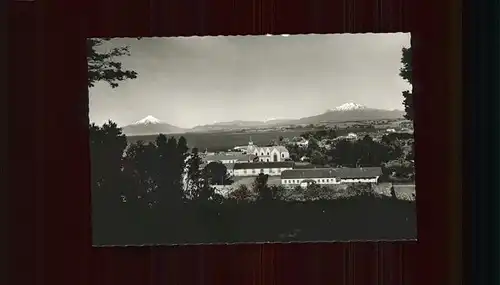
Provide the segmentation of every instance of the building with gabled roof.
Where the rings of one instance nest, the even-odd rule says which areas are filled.
[[[204,157],[203,156],[203,161],[207,163],[214,162],[220,162],[224,164],[234,163],[247,162],[252,162],[257,157],[251,154],[227,154],[221,153],[223,154],[218,154],[208,155]]]
[[[293,169],[294,162],[286,161],[281,162],[264,162],[242,163],[238,163],[234,164],[233,171],[233,176],[257,176],[261,173],[266,174],[272,176],[280,176],[282,172]]]
[[[378,178],[382,175],[382,171],[381,167],[368,167],[364,168],[318,168],[298,169],[286,170],[281,173],[281,184],[287,186],[293,187],[298,185],[303,186],[308,186],[312,180],[319,185],[334,185],[344,183],[378,183]]]
[[[260,147],[256,145],[250,140],[246,150],[246,154],[252,154],[258,157],[258,160],[262,162],[279,162],[288,160],[291,157],[287,148],[281,145],[275,146],[270,146]]]

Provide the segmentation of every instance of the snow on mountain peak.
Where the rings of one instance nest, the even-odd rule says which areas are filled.
[[[144,118],[134,123],[137,124],[156,124],[161,123],[161,121],[154,117],[150,115],[149,115]]]
[[[334,111],[346,111],[355,110],[364,109],[367,108],[363,105],[358,104],[354,103],[345,103],[335,108]]]

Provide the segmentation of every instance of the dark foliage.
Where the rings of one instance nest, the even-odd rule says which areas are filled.
[[[400,76],[410,84],[412,84],[412,51],[411,47],[409,48],[402,48],[402,57],[401,59],[402,67],[400,70]],[[407,91],[403,91],[403,96],[404,98],[403,102],[405,109],[406,115],[405,113],[405,118],[413,121],[414,117],[414,111],[413,104],[414,100],[412,91],[405,90]]]
[[[206,177],[211,185],[231,185],[233,182],[228,173],[225,165],[219,162],[210,162],[204,169],[205,177]]]
[[[308,190],[304,201],[285,199],[284,188],[267,185],[268,175],[260,174],[251,189],[242,186],[226,198],[220,197],[209,184],[210,176],[200,169],[201,160],[195,148],[189,154],[185,138],[158,136],[154,143],[137,142],[127,147],[125,139],[116,125],[111,122],[101,127],[90,125],[91,132],[93,219],[94,243],[102,245],[111,244],[204,243],[275,241],[305,241],[361,239],[415,238],[415,208],[414,203],[388,197],[384,198],[370,194],[370,189],[354,188],[355,196],[332,200],[323,198],[326,189],[315,186]],[[183,179],[188,183],[184,189]]]
[[[365,136],[363,139],[354,141],[344,140],[340,140],[336,142],[334,147],[330,152],[331,164],[342,167],[380,167],[385,162],[399,158],[402,154],[402,150],[398,146],[381,143],[375,141],[369,136]]]
[[[135,79],[137,76],[137,72],[130,70],[124,70],[121,62],[115,60],[120,57],[129,55],[129,51],[128,47],[113,48],[108,51],[104,51],[101,47],[106,41],[106,39],[87,39],[87,51],[88,73],[88,86],[92,88],[97,81],[106,81],[112,88],[116,88],[118,86],[118,82],[130,79]]]

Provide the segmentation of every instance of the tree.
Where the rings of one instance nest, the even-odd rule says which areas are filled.
[[[376,194],[375,193],[371,184],[369,183],[358,183],[356,184],[352,184],[347,187],[347,191],[350,193],[351,193],[356,196],[373,196]]]
[[[133,165],[124,159],[124,155],[127,144],[126,138],[115,124],[110,121],[99,128],[94,124],[89,125],[90,147],[92,165],[91,169],[92,183],[92,204],[94,227],[102,229],[105,233],[96,229],[95,233],[101,232],[99,239],[108,234],[107,228],[115,228],[114,232],[121,232],[116,225],[117,219],[123,219],[127,212],[133,212],[138,206],[142,205],[137,190],[134,175],[128,175],[134,173]],[[114,60],[118,56],[128,55],[127,47],[115,48],[107,52],[98,51],[98,47],[102,45],[105,40],[101,39],[87,39],[88,87],[92,88],[97,81],[105,81],[113,88],[118,87],[118,82],[128,79],[133,79],[137,77],[137,72],[129,70],[123,70],[121,63]],[[124,235],[119,233],[113,233],[119,236]]]
[[[205,202],[210,201],[215,202],[219,205],[222,201],[223,197],[215,192],[215,188],[213,187],[209,184],[209,180],[205,173],[202,172],[202,176],[201,180],[200,187],[197,194],[194,198],[199,201]]]
[[[105,240],[116,240],[121,237],[126,236],[130,229],[130,223],[126,225],[121,222],[136,217],[137,210],[144,207],[145,204],[138,198],[139,194],[134,184],[134,178],[126,173],[125,169],[126,163],[124,159],[124,153],[127,146],[127,142],[125,137],[115,123],[110,121],[102,126],[98,126],[94,124],[89,125],[90,140],[91,170],[91,190],[93,226],[93,238],[98,243]]]
[[[323,165],[327,164],[327,159],[324,154],[320,151],[319,150],[315,150],[311,152],[310,157],[310,162],[315,165]]]
[[[315,183],[311,183],[303,193],[304,193],[304,198],[307,200],[331,199],[334,195],[335,194],[333,190],[327,187],[325,187]]]
[[[253,196],[251,191],[250,191],[246,185],[243,184],[238,187],[238,188],[231,192],[228,195],[230,199],[233,199],[239,202],[242,201],[250,200],[252,197]]]
[[[309,157],[311,157],[312,153],[316,151],[320,151],[320,149],[318,141],[313,137],[311,137],[308,141],[307,149],[306,154]]]
[[[194,200],[201,201],[205,201],[212,200],[216,198],[220,198],[216,194],[214,188],[210,186],[208,177],[206,173],[201,170],[202,160],[200,156],[197,148],[193,148],[191,153],[187,161],[187,190],[189,197]]]
[[[356,167],[357,162],[360,156],[356,152],[355,143],[344,139],[336,142],[330,153],[332,159],[332,163],[337,166],[344,167]]]
[[[295,144],[290,144],[286,146],[289,151],[290,157],[293,161],[299,162],[301,158],[307,154],[307,149],[302,148]]]
[[[154,173],[154,178],[158,186],[157,199],[163,203],[167,203],[171,208],[176,202],[177,204],[185,198],[182,183],[182,176],[184,172],[185,164],[185,160],[187,149],[178,147],[183,142],[179,138],[179,142],[173,137],[168,138],[161,133],[156,139],[155,143],[156,147],[155,159],[151,162],[156,164],[152,166]]]
[[[115,123],[109,121],[101,127],[94,124],[89,125],[90,139],[90,150],[92,165],[92,179],[94,188],[108,189],[118,182],[121,171],[123,154],[127,145],[126,137],[122,133]]]
[[[338,137],[338,135],[336,131],[334,130],[336,129],[330,128],[328,130],[327,137],[330,139],[334,139]]]
[[[123,155],[127,145],[126,137],[122,134],[121,129],[117,127],[116,123],[109,121],[100,127],[94,124],[89,125],[90,141],[90,152],[92,165],[91,170],[92,197],[96,206],[98,201],[105,203],[120,201],[120,196],[123,194],[119,186],[124,184],[122,169],[123,163]]]
[[[414,155],[415,148],[415,144],[413,141],[411,144],[411,147],[405,158],[406,160],[413,161],[415,158],[415,153]]]
[[[142,141],[139,141],[127,147],[123,172],[127,176],[129,185],[127,185],[130,190],[127,197],[127,200],[138,198],[150,207],[158,203],[158,198],[155,193],[159,184],[156,178],[155,168],[157,156],[156,153],[156,146],[151,143],[146,144]],[[116,188],[119,188],[119,185],[112,185]]]
[[[305,193],[304,188],[303,188],[299,185],[294,186],[296,187],[290,188],[284,188],[281,197],[283,200],[290,201],[290,200],[295,201],[303,200],[304,198]]]
[[[283,187],[274,185],[270,186],[268,184],[269,175],[261,173],[255,178],[253,185],[253,190],[257,195],[257,200],[267,202],[272,201],[277,199],[285,194],[285,190]]]
[[[331,163],[338,166],[347,167],[379,167],[382,163],[392,159],[396,159],[403,155],[400,147],[390,145],[390,146],[374,141],[371,137],[367,135],[363,139],[353,142],[346,140],[338,140],[330,152],[331,159]]]
[[[402,57],[401,59],[402,67],[399,75],[410,84],[412,84],[412,48],[411,47],[407,48],[402,48]],[[406,115],[405,113],[405,118],[413,121],[414,117],[414,111],[413,104],[414,100],[412,91],[407,90],[402,92],[404,98],[403,102],[405,109]]]
[[[87,39],[87,51],[88,73],[88,88],[93,87],[96,82],[101,81],[107,82],[112,88],[116,88],[118,86],[118,82],[129,79],[133,79],[137,78],[137,74],[135,71],[123,69],[121,62],[114,60],[118,57],[130,55],[128,47],[123,47],[113,48],[110,50],[105,52],[99,51],[99,47],[109,39]]]
[[[391,198],[396,199],[397,197],[394,186],[392,185],[390,189]]]
[[[187,162],[189,155],[188,150],[189,152],[187,141],[184,136],[182,136],[178,139],[174,160],[175,165],[176,163],[176,176],[179,180],[175,180],[175,184],[182,188],[182,177],[184,174],[186,168]]]
[[[270,194],[270,198],[273,200],[281,200],[286,197],[287,193],[287,189],[281,185],[271,185],[270,187],[269,185]]]
[[[382,142],[388,145],[399,140],[408,140],[413,139],[413,135],[408,133],[392,133],[384,135],[383,135],[381,139]]]
[[[121,133],[121,129],[114,123],[110,121],[101,127],[91,124],[89,128],[90,143],[92,162],[92,166],[93,188],[103,186],[104,181],[102,176],[108,176],[108,187],[115,182],[109,182],[109,177],[110,173],[105,173],[113,168],[116,173],[113,175],[117,176],[118,170],[123,176],[121,163],[125,149],[127,145],[126,137]],[[114,60],[117,57],[129,54],[127,47],[115,48],[107,52],[101,52],[97,50],[107,39],[87,39],[88,84],[89,88],[94,86],[95,82],[102,81],[108,82],[113,88],[118,86],[118,82],[128,79],[133,79],[137,77],[136,71],[123,70],[121,63]]]
[[[309,184],[304,192],[304,198],[308,200],[312,200],[319,199],[321,196],[321,186],[314,182],[310,184]]]
[[[268,147],[277,146],[278,144],[278,143],[275,139],[271,139],[269,143],[267,145]]]
[[[269,177],[268,175],[261,173],[255,178],[253,185],[253,189],[255,193],[257,193],[259,201],[260,200],[271,200],[272,198],[272,194],[267,184]]]
[[[412,162],[405,160],[393,160],[386,163],[384,163],[383,168],[384,172],[390,177],[392,178],[405,179],[413,179],[414,174],[415,172],[414,165]]]
[[[315,132],[313,131],[309,131],[302,133],[300,136],[304,139],[309,140],[315,137]]]
[[[198,148],[193,148],[189,157],[187,161],[187,191],[191,199],[192,198],[196,198],[200,196],[200,192],[202,191],[204,184],[203,178],[201,170],[202,160],[198,152]]]
[[[227,172],[227,169],[225,165],[219,162],[211,162],[203,170],[205,173],[210,185],[229,185],[233,183],[233,182]]]
[[[267,185],[268,180],[269,176],[265,174],[261,173],[259,173],[259,174],[255,179],[253,185],[253,189],[257,191],[254,192],[258,193],[258,190],[260,190],[266,187]]]

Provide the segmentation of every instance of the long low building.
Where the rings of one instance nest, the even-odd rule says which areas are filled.
[[[364,168],[324,168],[302,169],[298,169],[286,170],[281,173],[281,184],[287,186],[295,186],[299,185],[305,187],[314,183],[321,185],[334,185],[344,183],[377,183],[379,178],[382,174],[382,169],[379,167],[368,167]]]
[[[270,176],[278,176],[282,174],[282,172],[292,170],[294,165],[294,163],[290,161],[285,161],[283,162],[264,162],[242,163],[237,163],[233,165],[233,170],[231,171],[234,176],[256,176],[261,173],[266,174]]]
[[[215,162],[220,162],[224,164],[239,163],[251,162],[255,160],[256,156],[251,154],[247,154],[235,153],[228,154],[222,153],[224,154],[220,154],[208,155],[204,157],[203,156],[203,161],[208,164],[208,163]]]

